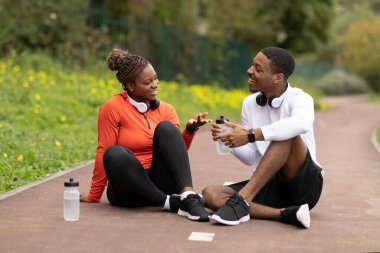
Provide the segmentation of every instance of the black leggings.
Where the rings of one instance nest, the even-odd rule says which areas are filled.
[[[118,146],[111,146],[104,154],[103,161],[106,174],[108,179],[107,194],[108,199],[111,205],[126,207],[153,206],[163,206],[166,200],[166,196],[172,194],[177,193],[183,188],[188,186],[192,187],[192,180],[187,150],[182,136],[178,128],[168,121],[165,121],[158,124],[155,130],[153,140],[153,156],[150,170],[145,170],[141,164],[129,149]]]

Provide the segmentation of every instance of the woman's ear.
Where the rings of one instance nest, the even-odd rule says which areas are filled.
[[[132,93],[134,89],[134,87],[133,83],[127,82],[129,83],[125,83],[127,84],[125,85],[128,92]]]

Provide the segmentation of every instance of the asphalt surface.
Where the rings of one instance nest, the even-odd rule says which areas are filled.
[[[104,253],[111,252],[272,252],[276,251],[307,252],[380,252],[380,155],[371,141],[374,129],[380,126],[380,104],[367,104],[362,96],[347,97],[329,98],[330,102],[336,105],[335,110],[316,113],[315,128],[318,161],[322,164],[325,170],[324,188],[320,201],[311,212],[311,229],[303,229],[273,221],[261,220],[251,220],[241,225],[228,227],[210,222],[203,223],[193,222],[177,215],[163,211],[158,208],[142,208],[130,209],[111,207],[104,195],[100,204],[92,204],[80,203],[80,220],[76,222],[63,221],[63,183],[70,177],[79,180],[81,193],[88,191],[92,173],[92,161],[47,179],[0,196],[0,252],[100,252]],[[238,181],[246,179],[250,176],[250,168],[243,165],[231,155],[218,156],[209,131],[201,130],[197,134],[189,153],[195,190],[200,191],[208,184],[222,184],[227,181]],[[190,240],[193,232],[207,233]]]

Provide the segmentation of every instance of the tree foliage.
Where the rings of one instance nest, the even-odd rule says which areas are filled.
[[[7,26],[8,31],[4,38],[3,44],[12,41],[16,47],[20,44],[27,47],[34,48],[46,48],[54,43],[59,44],[69,42],[74,44],[78,42],[83,33],[85,23],[82,21],[85,15],[78,15],[68,16],[68,9],[76,5],[78,9],[82,6],[74,3],[78,2],[73,0],[67,1],[61,1],[54,3],[50,1],[34,0],[30,1],[22,0],[5,0],[1,2],[3,12],[1,13]]]
[[[241,0],[110,0],[0,0],[0,53],[5,54],[12,49],[19,51],[42,49],[63,60],[73,60],[82,67],[86,62],[92,64],[98,59],[104,64],[105,55],[111,47],[127,48],[146,57],[160,67],[160,73],[169,78],[185,76],[189,81],[194,75],[190,69],[194,68],[196,73],[202,76],[202,80],[224,82],[233,74],[243,75],[247,63],[238,57],[246,57],[249,62],[253,50],[257,50],[269,46],[281,46],[297,53],[312,51],[328,39],[330,22],[333,17],[333,0],[306,1],[300,0],[257,0],[253,1]],[[172,70],[165,66],[175,66]],[[207,35],[207,39],[199,35]]]
[[[101,31],[94,30],[86,24],[88,15],[85,11],[88,6],[90,0],[80,0],[82,1],[70,0],[49,1],[41,0],[2,0],[0,3],[0,14],[1,18],[0,27],[0,51],[3,55],[13,49],[19,52],[26,50],[42,50],[47,51],[52,55],[59,58],[64,61],[69,58],[77,60],[79,65],[85,58],[89,57],[88,50],[101,45],[107,42]]]
[[[236,38],[249,44],[258,49],[269,45],[287,48],[295,52],[305,52],[315,50],[319,44],[327,41],[329,33],[329,27],[334,17],[334,0],[311,1],[295,0],[291,1],[281,0],[261,0],[251,1],[237,0],[233,1],[225,0],[207,0],[209,32],[214,33],[230,38]]]
[[[360,20],[350,25],[346,32],[339,38],[342,45],[341,56],[342,63],[349,67],[349,68],[365,77],[373,88],[377,87],[378,91],[380,92],[380,74],[378,67],[380,64],[380,22],[380,17],[377,17],[372,20]]]
[[[181,0],[128,0],[124,1],[112,0],[92,0],[92,6],[104,6],[107,12],[107,14],[114,18],[127,20],[130,21],[148,21],[161,22],[192,30],[195,26],[196,13],[199,0],[189,0],[185,1]]]
[[[328,42],[330,32],[329,28],[334,18],[335,11],[333,1],[329,0],[309,1],[297,0],[295,1],[284,1],[287,3],[284,9],[284,14],[281,20],[282,28],[283,32],[287,35],[283,42],[279,42],[279,46],[292,49],[297,52],[302,52],[315,51],[319,45]]]
[[[307,1],[301,0],[257,0],[253,1],[239,0],[190,0],[186,1],[178,0],[130,0],[126,1],[108,0],[92,0],[96,4],[103,3],[111,16],[126,19],[130,21],[150,21],[161,22],[212,36],[218,36],[229,39],[245,42],[254,49],[258,49],[271,45],[284,47],[296,52],[314,51],[318,45],[327,41],[329,34],[329,27],[334,17],[334,0]]]

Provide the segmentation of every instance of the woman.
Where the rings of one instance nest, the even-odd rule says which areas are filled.
[[[193,191],[191,174],[187,150],[190,146],[196,131],[200,127],[210,121],[206,119],[207,112],[198,114],[195,118],[188,121],[185,129],[181,135],[179,120],[174,108],[168,104],[157,99],[158,81],[157,75],[153,67],[145,58],[120,49],[113,49],[108,58],[108,67],[113,71],[117,71],[116,76],[125,91],[113,96],[100,108],[98,120],[98,145],[90,192],[81,196],[81,201],[98,203],[107,184],[107,197],[111,205],[125,207],[154,206],[160,206],[165,210],[175,212],[192,220],[203,221],[208,221],[208,213],[204,207],[204,203],[201,197]]]

